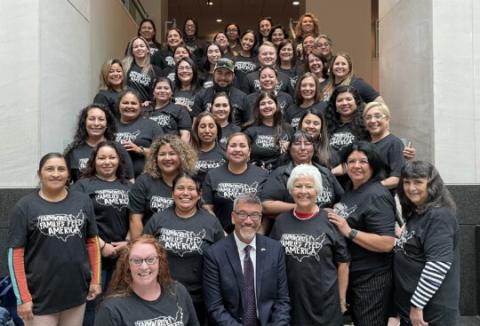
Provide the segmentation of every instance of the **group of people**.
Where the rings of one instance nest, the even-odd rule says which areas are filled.
[[[458,225],[453,200],[433,164],[414,160],[415,149],[390,132],[391,112],[378,92],[366,82],[354,75],[351,57],[346,52],[333,53],[331,38],[319,32],[318,20],[309,12],[299,18],[293,38],[282,25],[274,25],[270,18],[260,18],[257,32],[247,28],[242,34],[238,24],[229,24],[208,43],[198,39],[198,25],[194,19],[186,19],[183,29],[169,28],[163,46],[157,41],[154,21],[146,18],[139,26],[138,35],[128,43],[124,60],[107,59],[100,74],[100,88],[92,103],[80,111],[73,140],[62,153],[48,153],[40,160],[38,171],[40,188],[18,201],[10,217],[8,264],[18,303],[17,310],[26,325],[245,325],[343,325],[347,313],[355,325],[455,325],[459,299]]]

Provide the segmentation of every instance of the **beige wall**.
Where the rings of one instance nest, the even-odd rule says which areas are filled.
[[[352,58],[354,67],[354,71],[357,76],[361,77],[378,89],[377,78],[374,74],[377,70],[374,66],[373,51],[371,6],[371,0],[306,0],[304,7],[306,12],[312,12],[319,19],[320,31],[329,35],[334,40],[334,51],[344,51],[350,54]]]

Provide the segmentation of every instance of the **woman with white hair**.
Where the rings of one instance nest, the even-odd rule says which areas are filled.
[[[316,201],[317,197],[322,191],[322,178],[318,169],[311,165],[301,164],[293,169],[287,182],[287,188],[295,202],[295,208],[288,212],[283,213],[277,218],[270,235],[273,239],[279,239],[285,250],[286,256],[287,273],[292,312],[292,325],[343,325],[342,313],[346,310],[346,292],[348,283],[349,255],[345,239],[333,224],[329,223],[327,213],[318,207]]]

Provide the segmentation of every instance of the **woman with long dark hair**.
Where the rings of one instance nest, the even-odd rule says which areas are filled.
[[[219,142],[221,146],[225,149],[227,140],[230,135],[236,132],[242,131],[240,127],[233,123],[233,118],[234,114],[230,100],[227,93],[222,92],[215,93],[212,101],[212,105],[210,110],[215,120],[221,128],[221,137],[219,137]]]
[[[434,166],[430,163],[422,161],[406,162],[402,170],[398,190],[403,216],[406,220],[406,224],[400,237],[396,242],[394,258],[395,305],[401,319],[401,325],[456,325],[459,303],[460,282],[459,261],[459,227],[456,215],[456,206],[440,175]]]
[[[110,111],[100,104],[90,104],[82,110],[79,114],[78,120],[73,142],[68,145],[64,151],[64,155],[70,169],[70,177],[73,182],[77,181],[87,166],[87,162],[94,147],[101,142],[106,141],[115,141],[116,126],[114,117]],[[121,156],[125,163],[128,179],[133,179],[135,175],[132,160],[125,149],[121,147]]]

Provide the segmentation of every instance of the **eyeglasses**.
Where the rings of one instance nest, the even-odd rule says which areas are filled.
[[[130,258],[129,261],[131,263],[134,265],[139,266],[143,264],[144,261],[147,265],[152,265],[158,262],[159,258],[159,256],[150,256],[152,257],[143,258],[133,257],[135,258]]]
[[[257,212],[249,213],[248,213],[244,211],[235,211],[235,213],[240,220],[246,220],[248,216],[249,217],[253,220],[255,221],[259,221],[261,219],[262,215],[262,214]]]
[[[386,117],[384,116],[386,115],[379,114],[375,114],[373,115],[369,115],[365,116],[365,120],[368,121],[370,121],[374,119],[376,120],[380,120]]]

